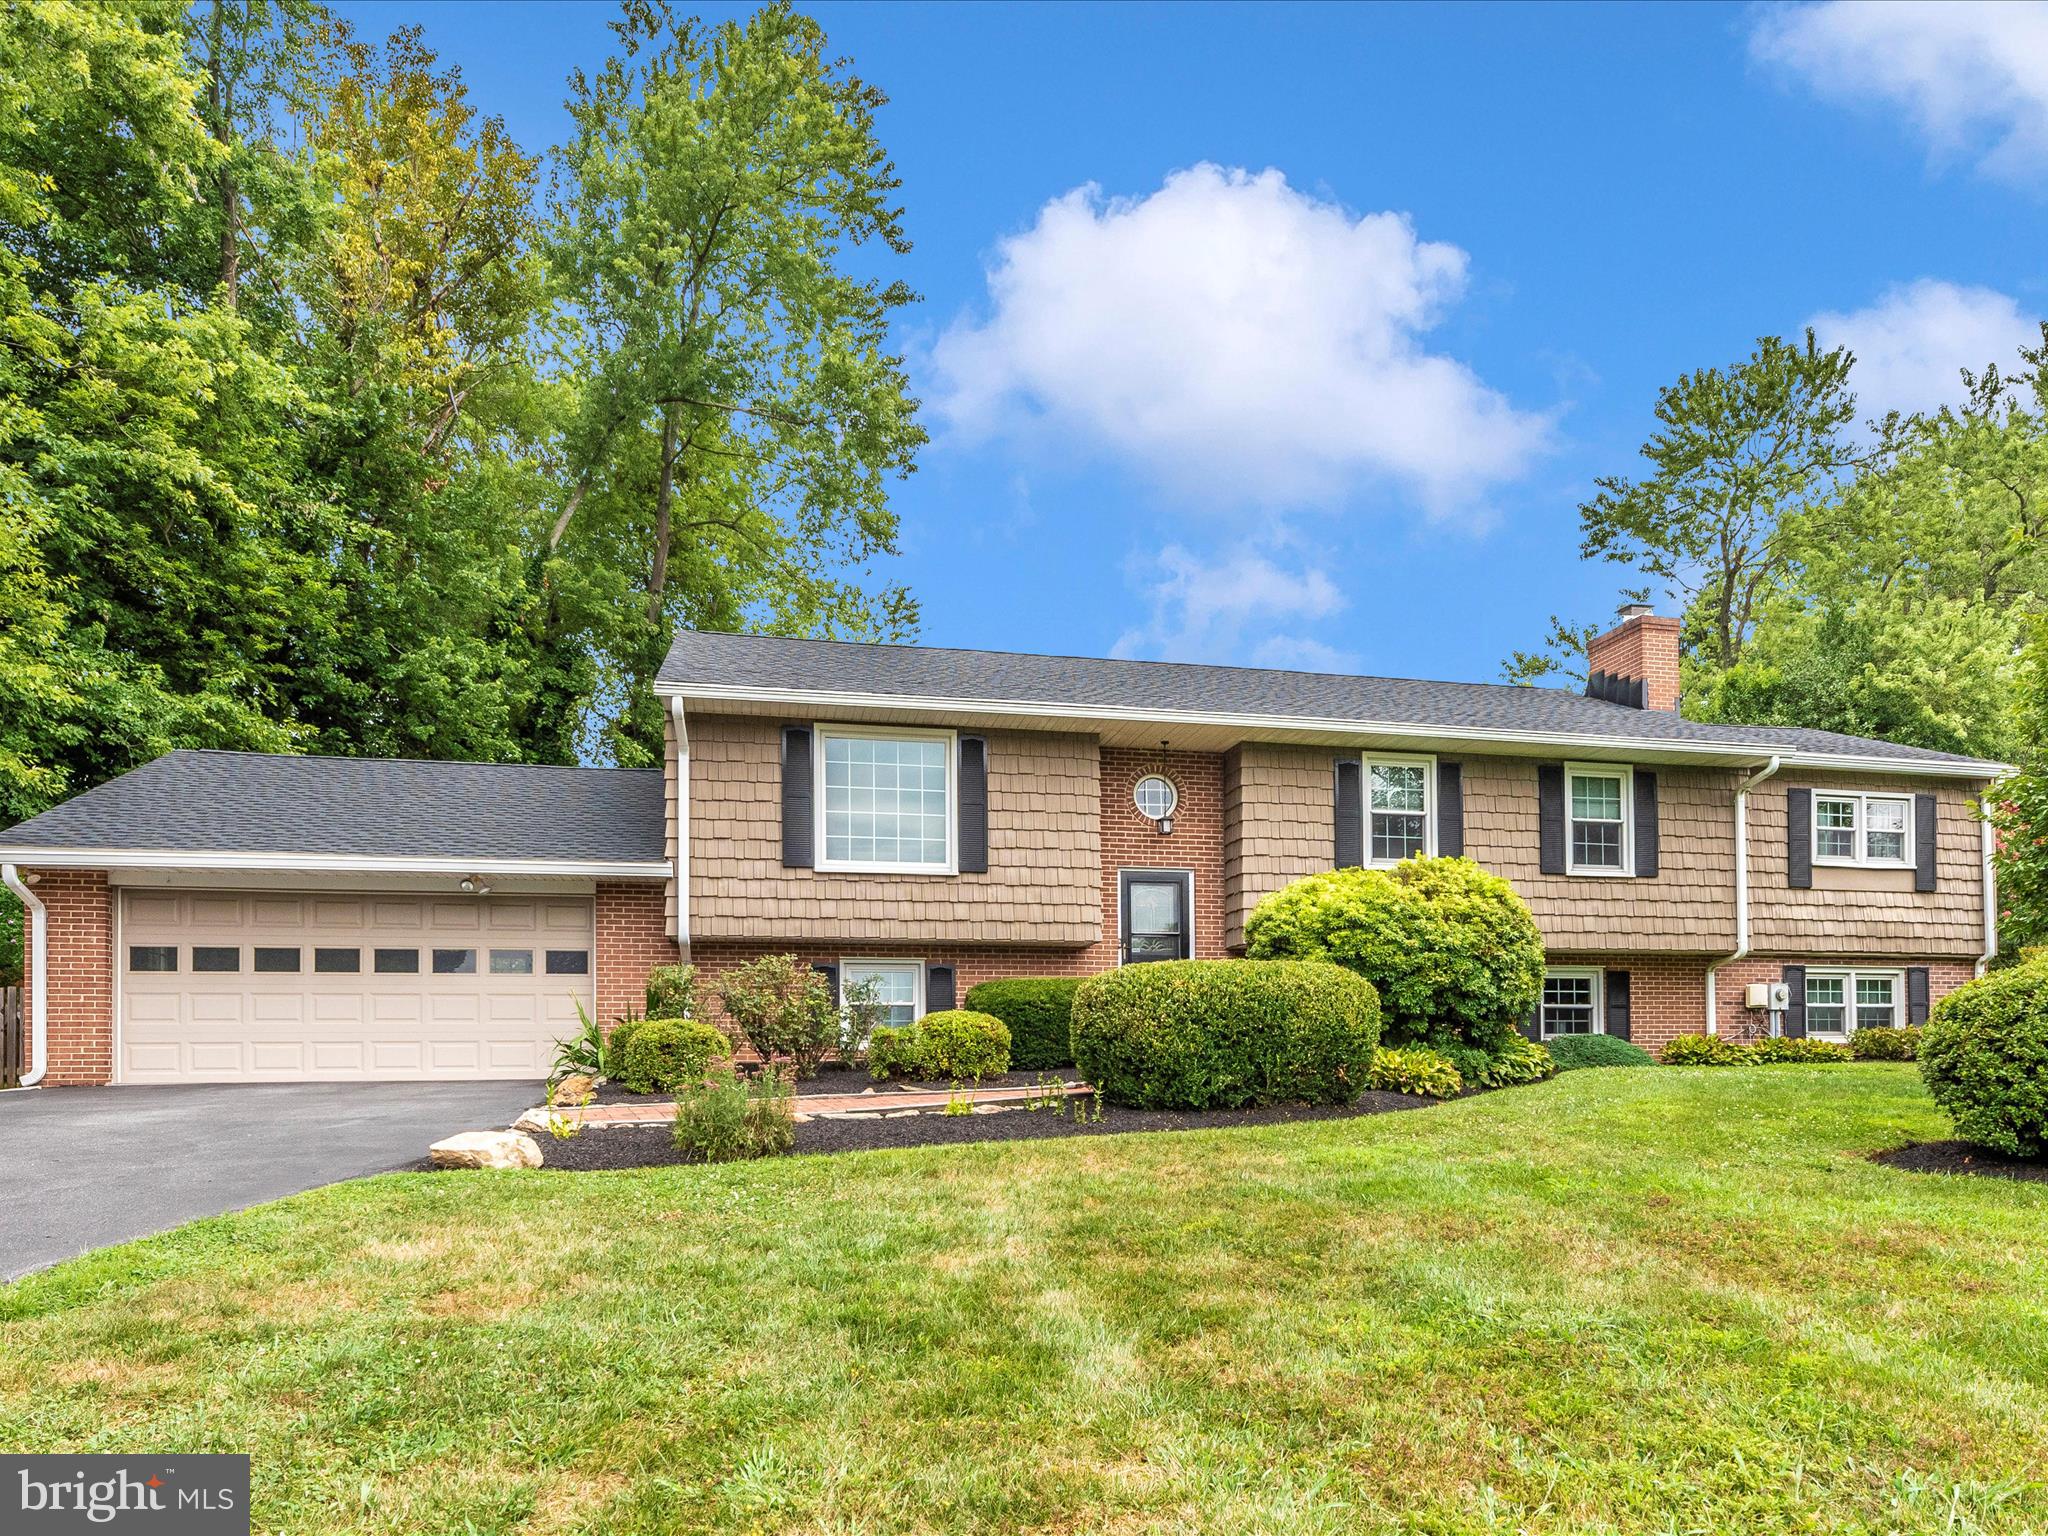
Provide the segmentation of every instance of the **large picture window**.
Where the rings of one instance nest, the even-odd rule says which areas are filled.
[[[1624,875],[1630,872],[1632,856],[1630,829],[1632,774],[1628,768],[1600,765],[1567,765],[1566,790],[1568,824],[1568,866],[1570,874]]]
[[[1367,790],[1367,858],[1372,864],[1391,864],[1403,859],[1428,855],[1431,845],[1433,761],[1429,759],[1367,757],[1364,762]]]
[[[949,872],[953,863],[952,824],[954,740],[950,732],[847,732],[819,729],[821,869]]]
[[[1805,981],[1805,1018],[1808,1037],[1845,1039],[1857,1029],[1894,1027],[1901,1022],[1900,1005],[1902,990],[1898,971],[1808,970]]]
[[[1813,795],[1813,857],[1818,863],[1886,867],[1911,867],[1914,860],[1910,795],[1819,793]]]
[[[1559,969],[1546,972],[1539,1008],[1540,1035],[1546,1039],[1562,1036],[1604,1033],[1600,1012],[1602,976],[1599,971],[1591,969]]]

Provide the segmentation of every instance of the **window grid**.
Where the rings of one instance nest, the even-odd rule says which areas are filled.
[[[841,1005],[844,1006],[847,988],[864,980],[874,979],[878,986],[878,997],[888,1010],[880,1022],[887,1027],[905,1027],[916,1022],[919,1010],[919,993],[922,975],[922,962],[905,962],[891,963],[850,961],[842,960],[840,968]]]
[[[1583,1035],[1603,1032],[1598,1014],[1599,986],[1597,977],[1591,973],[1566,973],[1546,973],[1540,1007],[1540,1033],[1545,1039],[1563,1035]]]
[[[1817,974],[1809,971],[1804,985],[1807,1035],[1846,1037],[1856,1029],[1893,1027],[1901,1022],[1900,1003],[1902,988],[1897,972],[1834,971]]]
[[[1829,863],[1906,867],[1913,862],[1911,797],[1893,794],[1815,794],[1813,800],[1813,857]]]
[[[1177,803],[1177,791],[1171,780],[1159,775],[1147,775],[1139,780],[1134,788],[1134,802],[1141,815],[1155,821],[1160,820],[1173,813]]]
[[[828,866],[875,866],[944,871],[950,864],[950,738],[826,735],[822,736],[824,863]]]
[[[1372,863],[1390,863],[1427,854],[1430,764],[1424,761],[1367,759],[1365,765],[1368,789],[1368,854]]]
[[[1629,774],[1619,769],[1567,769],[1568,868],[1575,873],[1625,873],[1628,865],[1627,817],[1631,788]]]

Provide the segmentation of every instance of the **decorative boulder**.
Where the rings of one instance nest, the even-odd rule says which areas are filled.
[[[555,1084],[551,1093],[551,1102],[560,1105],[580,1105],[588,1101],[595,1091],[595,1079],[587,1074],[576,1073],[564,1077]]]
[[[430,1146],[430,1159],[436,1167],[486,1169],[539,1168],[543,1161],[539,1146],[530,1136],[514,1131],[473,1131],[456,1134]]]

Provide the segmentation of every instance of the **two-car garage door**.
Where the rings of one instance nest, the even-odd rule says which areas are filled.
[[[117,1076],[121,1083],[375,1079],[538,1078],[547,1075],[556,1042],[578,1028],[577,1005],[594,1012],[592,903],[581,896],[238,892],[138,889],[122,892],[118,983],[122,990]]]

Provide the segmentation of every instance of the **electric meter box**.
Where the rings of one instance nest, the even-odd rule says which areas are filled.
[[[1754,982],[1747,985],[1745,991],[1745,1006],[1754,1010],[1785,1011],[1789,1008],[1790,998],[1789,985],[1783,982]]]

